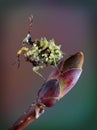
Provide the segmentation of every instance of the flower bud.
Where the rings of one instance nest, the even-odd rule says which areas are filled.
[[[82,68],[84,60],[84,54],[81,52],[77,52],[77,53],[71,56],[64,61],[63,59],[58,65],[57,68],[54,69],[51,73],[48,79],[44,84],[40,90],[39,89],[38,96],[38,101],[42,103],[47,107],[51,107],[51,106],[55,105],[55,103],[71,90],[74,86],[78,80],[82,72]]]

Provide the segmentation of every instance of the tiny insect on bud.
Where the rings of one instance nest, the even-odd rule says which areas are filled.
[[[44,104],[45,105],[47,106],[45,107],[50,107],[56,104],[56,102],[60,99],[72,89],[78,80],[82,72],[82,68],[84,60],[84,54],[81,52],[77,52],[77,53],[71,56],[64,61],[61,61],[55,69],[50,75],[48,79],[44,84],[40,90],[39,89],[38,96],[38,101]]]

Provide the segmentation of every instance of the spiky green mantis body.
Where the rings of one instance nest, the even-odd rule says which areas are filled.
[[[31,40],[31,36],[29,32],[26,37],[23,41],[23,47],[21,47],[17,53],[18,61],[20,61],[19,58],[19,57],[23,52],[24,56],[24,57],[26,60],[27,61],[31,63],[32,63],[33,67],[33,71],[43,78],[44,78],[38,71],[40,70],[38,69],[42,69],[44,68],[48,66],[46,65],[56,66],[63,57],[63,53],[61,49],[61,45],[56,45],[55,41],[54,40],[54,39],[48,41],[45,37],[43,38],[38,39],[34,41]],[[28,45],[27,47],[25,46]]]

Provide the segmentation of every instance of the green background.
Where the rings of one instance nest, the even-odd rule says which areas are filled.
[[[32,68],[31,64],[26,63],[21,56],[21,65],[18,70],[16,65],[12,65],[16,58],[16,54],[17,50],[21,47],[21,42],[24,37],[27,33],[28,23],[27,19],[30,14],[34,14],[34,20],[32,30],[32,34],[33,40],[44,36],[48,39],[54,38],[57,44],[62,44],[62,50],[67,54],[72,54],[78,51],[83,51],[85,55],[85,60],[83,68],[83,72],[78,82],[74,88],[61,100],[52,108],[48,108],[44,114],[37,120],[28,126],[25,130],[54,130],[52,129],[60,130],[58,129],[65,130],[97,130],[97,86],[96,80],[97,72],[97,57],[96,53],[97,35],[97,5],[96,1],[90,0],[92,1],[79,1],[71,0],[73,1],[67,0],[34,0],[36,1],[30,0],[0,0],[0,33],[1,37],[0,43],[1,47],[0,48],[1,60],[0,64],[1,74],[0,97],[0,130],[7,130],[13,122],[15,122],[17,119],[35,99],[37,92],[43,82],[42,79],[32,72]],[[47,78],[52,69],[53,68],[49,67],[41,71],[46,78]],[[66,56],[63,57],[66,58]]]

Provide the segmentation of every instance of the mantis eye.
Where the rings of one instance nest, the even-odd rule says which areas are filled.
[[[31,42],[32,40],[30,33],[29,32],[22,42],[24,44],[29,44],[30,40]]]

